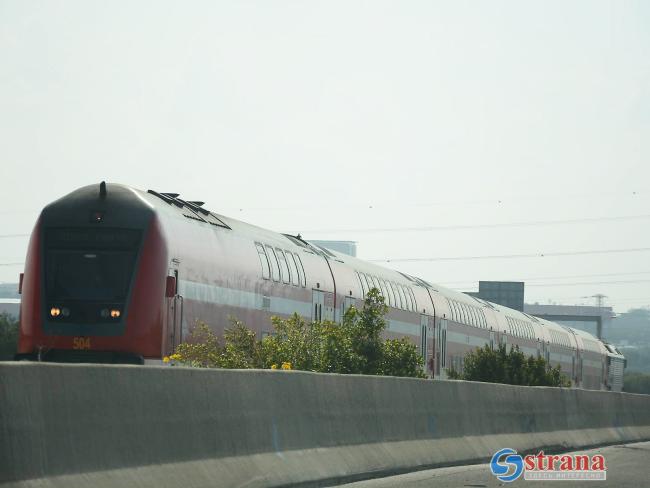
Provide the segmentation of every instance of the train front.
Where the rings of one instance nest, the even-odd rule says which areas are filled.
[[[124,363],[143,364],[146,359],[161,358],[167,251],[153,207],[139,192],[126,186],[102,183],[79,189],[47,206],[42,212],[31,235],[24,274],[21,278],[22,293],[19,342],[17,360],[28,359],[42,361]]]

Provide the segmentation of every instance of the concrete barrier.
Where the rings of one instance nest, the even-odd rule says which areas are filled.
[[[499,448],[512,447],[522,452],[542,448],[562,450],[598,445],[650,439],[650,396],[549,388],[532,388],[477,383],[276,371],[207,370],[165,367],[5,363],[0,366],[0,487],[136,487],[313,486],[431,467],[487,460]]]

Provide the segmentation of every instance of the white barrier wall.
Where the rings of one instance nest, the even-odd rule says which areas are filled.
[[[522,452],[542,448],[557,450],[650,439],[650,396],[550,388],[536,388],[464,382],[258,370],[208,370],[165,367],[0,363],[0,486],[42,487],[184,487],[314,485],[431,467],[487,460],[499,448],[510,447]]]

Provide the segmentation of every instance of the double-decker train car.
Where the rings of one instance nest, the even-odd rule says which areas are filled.
[[[49,361],[103,362],[144,364],[159,362],[189,336],[196,322],[204,322],[220,334],[232,318],[239,319],[261,336],[271,332],[271,317],[298,314],[309,320],[339,321],[349,306],[361,306],[369,289],[378,288],[388,305],[387,336],[408,337],[416,343],[430,376],[444,379],[451,368],[461,372],[466,352],[485,345],[516,345],[527,355],[542,355],[553,365],[559,365],[577,388],[621,390],[622,378],[621,355],[589,334],[441,287],[418,278],[314,245],[297,236],[276,233],[205,210],[203,202],[182,200],[178,194],[136,190],[128,186],[102,183],[77,190],[49,205],[41,213],[30,238],[25,268],[19,283],[22,295],[18,359]]]

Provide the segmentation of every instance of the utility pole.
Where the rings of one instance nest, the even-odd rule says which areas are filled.
[[[604,299],[608,297],[603,294],[595,294],[595,295],[583,297],[581,298],[595,298],[597,303],[597,307],[599,308],[599,318],[597,321],[597,335],[598,339],[602,340],[602,321],[603,323],[602,314],[602,310],[604,303]]]

